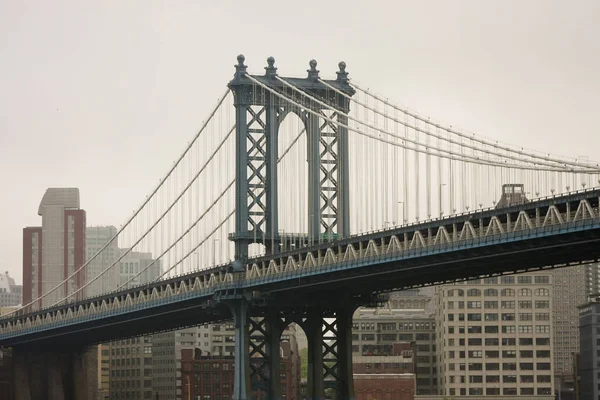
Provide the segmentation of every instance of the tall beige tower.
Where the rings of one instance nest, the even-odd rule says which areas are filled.
[[[437,287],[436,336],[438,367],[438,388],[441,395],[462,397],[475,396],[499,396],[493,398],[512,398],[516,395],[533,396],[540,400],[554,400],[552,344],[552,273],[548,271],[488,278],[457,284]]]

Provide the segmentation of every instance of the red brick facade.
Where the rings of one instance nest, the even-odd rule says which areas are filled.
[[[355,396],[356,400],[412,400],[415,393],[415,379],[414,374],[354,374],[354,382]]]
[[[233,389],[233,380],[234,358],[219,356],[202,356],[200,349],[181,349],[181,376],[182,398],[187,399],[203,398],[210,395],[210,399],[219,400],[231,399]],[[280,375],[282,390],[286,400],[299,400],[300,380],[300,360],[299,355],[291,353],[288,343],[282,342],[283,354]],[[266,400],[264,393],[257,393],[256,400]]]

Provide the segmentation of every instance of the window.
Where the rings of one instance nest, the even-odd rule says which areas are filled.
[[[487,313],[485,314],[484,315],[484,320],[487,321],[498,321],[498,314],[496,313]]]
[[[516,358],[516,351],[514,350],[505,350],[503,351],[502,352],[502,357],[505,358]]]
[[[468,341],[468,345],[471,346],[481,346],[482,344],[482,339],[480,338],[469,338]]]
[[[469,326],[467,330],[468,333],[471,334],[478,334],[482,333],[482,327],[480,326]],[[461,343],[461,345],[464,345],[464,343]],[[461,341],[465,339],[460,339]]]
[[[496,371],[500,370],[500,364],[498,363],[487,363],[486,362],[485,367],[487,371]],[[497,375],[488,375],[486,379],[486,382],[499,382],[499,376]]]
[[[551,368],[551,364],[549,363],[542,363],[538,362],[536,366],[538,370],[550,370]]]
[[[486,351],[485,354],[485,358],[498,358],[499,356],[499,351]]]
[[[514,338],[503,338],[502,341],[502,345],[505,346],[515,346],[516,344],[516,339]]]
[[[550,282],[550,277],[548,276],[535,276],[534,279],[535,283],[538,284],[549,284]]]
[[[529,321],[533,320],[533,316],[532,313],[519,313],[519,320],[522,321]]]
[[[530,325],[519,325],[518,331],[520,332],[518,333],[532,333],[533,331],[533,327]]]
[[[545,300],[536,300],[535,303],[535,308],[549,308],[550,302]]]
[[[534,368],[533,363],[520,363],[519,365],[519,369],[522,370],[533,370]]]
[[[496,396],[500,395],[500,388],[486,388],[486,395],[489,396]],[[498,378],[500,377],[495,377]],[[499,379],[498,380],[499,382]]]
[[[531,296],[532,294],[532,290],[527,288],[524,288],[519,290],[519,296]]]
[[[502,301],[501,304],[501,308],[506,309],[514,309],[515,307],[515,301]]]
[[[536,321],[549,321],[550,319],[550,314],[548,313],[536,313],[535,316]]]
[[[551,381],[551,376],[549,375],[537,375],[537,382],[540,383],[550,383]]]
[[[535,290],[535,295],[537,296],[544,297],[548,297],[550,293],[549,289],[541,288],[539,288]]]
[[[468,316],[468,321],[481,321],[481,314],[477,313],[478,314],[469,313]]]
[[[467,292],[467,296],[471,296],[472,297],[477,296],[481,296],[481,291],[478,289],[469,289]]]
[[[498,326],[485,326],[485,333],[498,333],[499,331]]]
[[[501,279],[501,283],[504,284],[514,284],[515,280],[515,277],[513,276],[502,276]]]
[[[467,304],[467,308],[470,309],[480,309],[481,307],[481,302],[479,301],[468,301]]]
[[[535,329],[536,333],[550,333],[550,326],[548,325],[536,325]]]
[[[519,308],[528,309],[532,308],[532,302],[530,301],[519,301],[518,304],[519,304]]]
[[[536,345],[550,345],[550,339],[548,338],[536,338]]]
[[[514,321],[515,319],[515,314],[513,313],[502,313],[501,317],[502,319],[502,321]]]
[[[532,277],[530,276],[525,276],[521,275],[517,277],[517,282],[520,284],[531,284],[532,282]]]
[[[488,289],[484,290],[484,296],[498,296],[498,290],[494,289]]]
[[[536,353],[536,357],[539,358],[549,358],[550,356],[550,351],[546,350],[537,350]],[[540,382],[539,379],[538,382]]]
[[[469,358],[482,358],[482,351],[478,350],[476,351],[470,351],[468,352]]]
[[[529,346],[533,345],[533,338],[519,338],[519,345],[522,346]]]
[[[517,382],[517,378],[516,375],[504,375],[503,378],[503,382],[506,383],[515,383]]]
[[[502,326],[502,333],[516,333],[516,327],[514,326]]]
[[[533,351],[531,350],[521,350],[520,353],[520,357],[523,358],[533,358]],[[533,383],[533,380],[532,381]]]
[[[498,307],[498,302],[496,301],[485,301],[484,303],[484,307],[488,309],[497,309]]]
[[[517,369],[517,363],[502,363],[502,370],[507,371],[516,371]],[[514,382],[516,382],[516,377],[515,380]]]

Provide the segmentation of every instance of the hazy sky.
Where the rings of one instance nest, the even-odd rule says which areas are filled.
[[[558,1],[480,1],[320,1],[316,2],[199,0],[14,1],[0,0],[0,207],[2,211],[0,235],[0,271],[7,270],[21,282],[22,256],[22,227],[41,224],[36,210],[46,187],[79,187],[88,225],[120,225],[156,183],[199,127],[233,75],[236,55],[244,53],[251,73],[264,73],[265,59],[272,54],[282,76],[305,76],[309,59],[316,58],[322,77],[335,77],[338,61],[345,60],[350,77],[402,105],[459,128],[506,142],[566,156],[586,155],[596,160],[600,142],[597,116],[600,103],[600,0]]]

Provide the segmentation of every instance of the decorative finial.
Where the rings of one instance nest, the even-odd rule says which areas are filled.
[[[344,83],[346,83],[350,80],[348,78],[348,74],[346,71],[346,63],[342,60],[338,65],[339,67],[339,71],[335,74],[337,74],[337,81]]]
[[[276,73],[277,69],[278,68],[274,67],[275,60],[273,56],[269,57],[267,59],[268,66],[266,67],[265,68],[266,71],[265,76],[271,78],[271,77],[275,77],[278,74]]]
[[[313,59],[309,62],[310,69],[308,71],[307,69],[308,75],[308,79],[313,79],[311,80],[317,81],[319,78],[319,71],[316,69],[317,65],[317,61]]]
[[[244,55],[241,54],[237,56],[238,65],[235,65],[236,71],[235,78],[242,78],[246,72],[247,70],[246,71],[247,66],[245,65],[244,64],[245,59]]]

